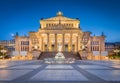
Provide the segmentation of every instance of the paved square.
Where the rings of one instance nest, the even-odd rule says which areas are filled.
[[[101,78],[107,81],[120,81],[120,70],[86,70],[92,74],[96,75],[96,76]]]
[[[88,79],[80,73],[78,71],[74,70],[43,70],[31,78],[31,80],[42,80],[49,81],[51,80],[54,81],[52,80],[57,81],[61,80],[66,81],[87,81]]]
[[[19,65],[21,66],[16,66],[8,68],[9,69],[35,69],[41,66],[42,65]]]
[[[99,83],[108,83],[110,80],[110,83],[113,83],[117,81],[119,83],[120,81],[120,66],[118,62],[114,61],[95,61],[81,60],[77,61],[73,64],[46,64],[42,62],[44,61],[34,60],[32,61],[4,61],[2,62],[1,60],[0,69],[0,83],[9,83],[10,80],[10,83],[29,83],[62,83],[60,82],[65,83]]]
[[[116,68],[120,68],[120,65],[113,65],[110,67]]]
[[[49,65],[45,68],[48,69],[72,69],[74,68],[70,65]]]
[[[86,69],[111,69],[111,68],[103,66],[97,65],[78,65],[79,68]]]
[[[7,81],[5,80],[10,81],[21,76],[26,74],[32,70],[0,70],[0,80],[4,80]]]
[[[0,68],[5,68],[9,66],[6,65],[0,65]]]

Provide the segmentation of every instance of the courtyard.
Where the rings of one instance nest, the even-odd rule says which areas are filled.
[[[120,61],[102,61],[78,60],[75,63],[71,64],[46,64],[41,60],[23,61],[9,61],[1,60],[0,63],[0,83],[109,83],[120,83]]]

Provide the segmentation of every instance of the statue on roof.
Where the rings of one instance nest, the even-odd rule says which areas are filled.
[[[57,14],[57,16],[62,16],[64,14],[60,11],[58,11]]]

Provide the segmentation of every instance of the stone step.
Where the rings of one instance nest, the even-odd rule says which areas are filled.
[[[41,60],[43,60],[45,58],[54,58],[56,56],[57,52],[42,52],[39,58]],[[67,60],[67,58],[76,58],[74,59],[78,60],[82,58],[78,55],[76,54],[78,53],[72,52],[62,52]]]

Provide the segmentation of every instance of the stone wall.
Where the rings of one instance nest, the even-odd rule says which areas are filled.
[[[80,51],[79,53],[83,61],[84,60],[108,60],[108,57],[107,56],[98,54],[99,55],[95,55],[91,52],[86,52]],[[102,52],[101,51],[101,53],[102,53]]]
[[[109,57],[100,55],[96,56],[91,55],[87,56],[87,60],[108,60],[108,58]]]

